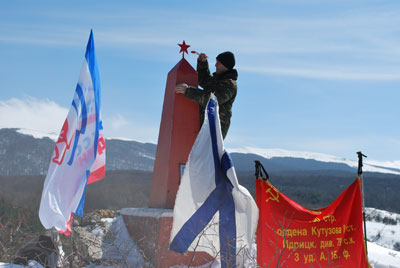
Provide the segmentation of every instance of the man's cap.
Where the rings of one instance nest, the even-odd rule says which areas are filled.
[[[219,62],[229,69],[233,69],[233,68],[235,64],[235,58],[233,53],[229,51],[227,51],[218,55],[216,58]]]

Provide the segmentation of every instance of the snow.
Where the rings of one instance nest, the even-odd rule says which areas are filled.
[[[308,159],[324,162],[342,163],[354,168],[358,168],[358,160],[353,160],[339,157],[327,154],[304,151],[297,151],[273,148],[242,147],[238,148],[230,148],[227,150],[231,153],[256,154],[268,159],[276,157],[288,157]],[[364,159],[363,171],[368,172],[376,172],[400,175],[400,160],[394,161],[378,161],[370,159]],[[58,139],[59,133],[41,131],[29,128],[20,128],[16,131],[26,135],[30,135],[36,138],[40,138],[47,137],[55,141]],[[132,139],[120,137],[113,137],[108,139],[127,141],[134,141],[142,143],[147,143],[145,142],[137,141]],[[154,157],[142,154],[142,156],[147,158],[154,159]]]
[[[32,268],[45,268],[40,264],[35,261],[31,260],[27,262],[29,263],[27,264],[29,265],[25,266],[15,264],[11,264],[1,263],[0,261],[0,268],[23,268],[27,267]]]
[[[147,158],[152,159],[150,160],[155,160],[155,157],[153,156],[148,155],[141,153],[139,153],[139,155],[144,157]]]
[[[110,231],[113,233],[111,241],[104,242],[103,247],[103,259],[108,260],[119,260],[123,268],[124,267],[143,267],[145,263],[143,259],[140,251],[136,244],[131,239],[127,230],[124,222],[122,216],[118,216],[114,218],[107,218],[101,219],[104,227],[98,226],[92,230],[92,233],[96,235],[102,240],[107,232]],[[105,268],[108,266],[95,266],[98,268]]]
[[[367,226],[367,238],[372,241],[367,243],[368,257],[370,263],[373,268],[400,268],[400,252],[392,249],[395,243],[400,243],[400,214],[393,213],[382,210],[371,208],[366,208],[366,213],[368,217]],[[92,232],[102,239],[109,230],[114,234],[112,243],[105,243],[103,259],[120,260],[122,266],[127,263],[131,267],[141,267],[145,265],[144,261],[137,246],[131,239],[121,216],[113,218],[101,218],[102,224],[95,227]],[[245,261],[245,268],[256,268],[254,261],[256,258],[256,244],[252,244],[251,258]],[[125,213],[131,213],[134,215],[138,213],[148,213],[149,216],[158,217],[160,213],[151,213],[145,209],[124,209]],[[24,266],[8,264],[0,262],[0,268],[23,268]],[[385,217],[393,221],[397,221],[397,224],[385,224],[381,222]],[[41,265],[31,260],[28,267],[43,268]],[[211,264],[211,268],[219,268],[219,263],[215,262]],[[89,267],[102,268],[107,268],[115,266],[96,266],[94,265]],[[173,266],[173,268],[187,268],[184,266]],[[197,268],[209,267],[210,264],[200,266]],[[380,233],[379,238],[376,234]]]
[[[352,160],[341,158],[331,155],[319,153],[303,151],[293,151],[281,149],[270,149],[250,147],[243,147],[239,148],[231,148],[227,150],[232,153],[254,154],[262,156],[263,158],[270,159],[276,157],[288,157],[308,159],[317,160],[317,161],[326,162],[340,163],[345,164],[353,168],[358,168],[358,160]],[[380,161],[370,160],[364,159],[363,164],[363,172],[376,172],[393,174],[400,175],[400,161],[395,161],[391,162],[387,161]]]
[[[230,148],[227,150],[231,153],[256,154],[268,159],[276,157],[288,157],[308,159],[324,162],[342,163],[354,168],[358,168],[358,160],[352,160],[327,154],[304,151],[296,151],[273,148],[239,147],[241,148]],[[394,161],[379,161],[368,159],[364,159],[363,172],[376,172],[400,175],[400,160]],[[35,138],[40,138],[47,137],[55,141],[58,139],[59,133],[51,132],[45,132],[29,128],[19,128],[17,132],[27,135],[31,135]],[[132,139],[120,137],[113,137],[108,139],[127,141],[135,141]],[[153,156],[142,154],[142,156],[150,159],[154,159]],[[141,143],[145,143],[147,142],[136,141]]]
[[[366,214],[370,220],[366,221],[367,236],[368,240],[376,244],[384,247],[390,249],[394,249],[394,245],[397,244],[400,249],[400,214],[393,213],[382,210],[371,208],[366,208]],[[391,223],[397,223],[395,224],[389,224],[387,220],[391,220]],[[386,220],[386,223],[382,222]]]
[[[121,216],[118,216],[114,218],[105,218],[101,219],[102,223],[101,225],[97,225],[92,231],[99,239],[103,240],[107,232],[112,231],[111,241],[105,239],[103,243],[103,261],[119,261],[121,267],[141,267],[146,266],[139,249],[131,239]],[[4,263],[0,263],[0,268],[24,268],[24,266]],[[38,268],[42,268],[44,267],[34,261],[30,261],[30,264],[26,267]],[[98,266],[92,265],[88,267],[99,268],[110,268],[116,266]]]
[[[385,248],[374,243],[368,242],[367,244],[369,261],[372,267],[375,268],[399,268],[400,266],[400,252],[399,252]]]
[[[367,222],[367,239],[372,240],[380,232],[380,239],[367,243],[368,255],[369,262],[373,268],[400,268],[400,252],[392,249],[395,243],[400,241],[400,214],[392,213],[387,211],[371,208],[366,208],[366,213],[372,220]],[[256,259],[257,246],[253,243],[251,251],[251,258],[245,261],[245,268],[256,268],[257,266],[254,262]],[[388,219],[396,220],[398,224],[394,225],[386,224],[385,223],[373,221],[379,219],[384,219],[385,217]],[[211,268],[219,268],[220,264],[217,262],[211,263]],[[137,213],[141,210],[133,209],[128,209],[125,213],[129,211],[133,213]],[[174,266],[170,268],[187,268],[187,266]],[[210,267],[210,264],[207,264],[196,268]],[[157,217],[157,212],[151,216]]]
[[[136,139],[121,137],[114,136],[112,137],[107,137],[107,140],[114,140],[127,141],[131,141],[140,143],[144,144],[148,143],[152,143],[149,141],[141,141]]]
[[[368,242],[367,244],[369,261],[370,265],[374,268],[400,268],[400,252],[394,251],[378,245],[374,243]],[[246,268],[255,268],[258,266],[252,261],[247,261],[245,265]],[[210,268],[218,268],[220,267],[218,262],[214,262]],[[187,266],[174,266],[170,268],[187,268]],[[256,252],[256,244],[253,244],[252,253]],[[196,267],[197,268],[209,267],[210,264],[205,265]],[[256,259],[255,254],[253,259]]]
[[[19,128],[17,131],[17,132],[25,135],[29,135],[34,137],[35,138],[40,139],[46,137],[47,137],[53,140],[53,141],[57,141],[59,134],[57,133],[46,133],[36,130],[24,128]]]
[[[399,226],[397,225],[384,225],[383,223],[371,222],[367,222],[367,236],[369,240],[381,246],[383,246],[389,248],[393,247],[393,246],[396,242],[400,244],[400,237]]]

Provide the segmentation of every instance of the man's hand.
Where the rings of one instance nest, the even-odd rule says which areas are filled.
[[[208,56],[204,53],[200,53],[198,57],[198,60],[201,62],[205,62],[207,60]]]
[[[184,84],[180,84],[176,85],[175,89],[175,93],[178,93],[185,94],[185,92],[188,87],[188,85],[183,83]]]

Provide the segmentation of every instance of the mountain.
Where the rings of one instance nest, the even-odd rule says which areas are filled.
[[[307,208],[320,208],[328,205],[357,177],[357,162],[327,155],[305,152],[288,151],[277,149],[241,148],[237,149],[228,149],[231,153],[239,181],[255,197],[254,170],[254,160],[259,160],[268,171],[271,183],[286,195]],[[137,142],[118,139],[108,139],[106,143],[106,175],[105,179],[88,187],[86,200],[88,209],[108,208],[117,209],[123,206],[140,207],[147,204],[156,149],[155,144]],[[56,135],[51,139],[39,133],[30,133],[26,130],[8,129],[0,129],[0,186],[0,197],[19,206],[28,206],[39,201],[43,183],[55,145]],[[400,204],[397,200],[400,189],[400,172],[393,163],[364,162],[365,205],[395,212],[400,212]],[[26,198],[12,201],[14,192]],[[104,195],[103,203],[97,198],[100,192]],[[141,195],[131,195],[136,189],[140,189]]]
[[[254,171],[254,160],[259,160],[269,172],[275,173],[300,171],[321,172],[352,173],[356,174],[357,170],[357,161],[353,160],[348,160],[324,154],[306,152],[290,151],[278,149],[265,149],[246,147],[235,149],[228,149],[231,155],[237,171],[247,172]],[[31,175],[46,174],[53,151],[55,143],[56,136],[40,134],[18,129],[0,129],[0,175]],[[136,142],[138,141],[116,139],[106,139],[106,166],[107,170],[133,170],[152,171],[154,163],[156,148],[156,144]],[[375,172],[400,175],[400,163],[382,163],[365,160],[363,168],[364,172]]]
[[[48,137],[36,138],[34,136],[20,133],[18,129],[0,129],[0,175],[42,175],[46,174],[55,145],[55,140]],[[107,170],[133,170],[152,171],[153,167],[156,149],[156,145],[149,143],[142,143],[134,141],[130,141],[114,139],[108,139],[106,142],[106,164]]]
[[[277,149],[248,148],[228,149],[233,159],[239,182],[255,196],[254,177],[254,160],[259,160],[268,171],[271,183],[283,193],[303,206],[310,208],[319,208],[329,205],[353,181],[357,174],[357,161],[340,158],[333,156],[309,152],[300,152]],[[0,190],[0,205],[10,206],[14,212],[16,207],[28,209],[36,215],[40,200],[44,180],[57,137],[56,135],[50,136],[19,129],[0,129]],[[107,139],[107,170],[105,179],[91,185],[87,189],[85,204],[85,213],[103,208],[116,210],[124,207],[147,207],[156,148],[155,144],[118,139]],[[400,249],[400,215],[392,212],[400,213],[400,204],[397,200],[400,189],[400,175],[399,162],[389,163],[382,163],[374,161],[365,161],[364,167],[365,204],[369,207],[366,211],[367,218],[368,246],[370,261],[373,267],[399,267]]]
[[[0,175],[14,175],[19,174],[23,175],[40,174],[44,174],[47,172],[48,166],[54,145],[54,141],[48,138],[36,139],[32,136],[18,133],[16,129],[0,129]]]
[[[358,161],[338,157],[326,154],[312,152],[294,151],[279,149],[266,149],[250,147],[242,147],[244,148],[230,149],[229,151],[231,155],[238,154],[242,156],[236,156],[242,159],[256,156],[261,157],[267,162],[271,164],[269,168],[271,170],[329,170],[352,171],[356,170],[358,167]],[[371,172],[386,173],[400,175],[400,161],[388,162],[371,161],[364,157],[363,166],[363,172]]]

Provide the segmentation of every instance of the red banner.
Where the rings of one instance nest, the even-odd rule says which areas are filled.
[[[366,256],[362,222],[362,201],[360,187],[361,183],[359,177],[329,206],[318,210],[306,209],[281,193],[267,181],[256,180],[256,197],[259,210],[259,219],[257,233],[257,262],[260,267],[332,267],[338,267],[365,268],[370,267]]]

